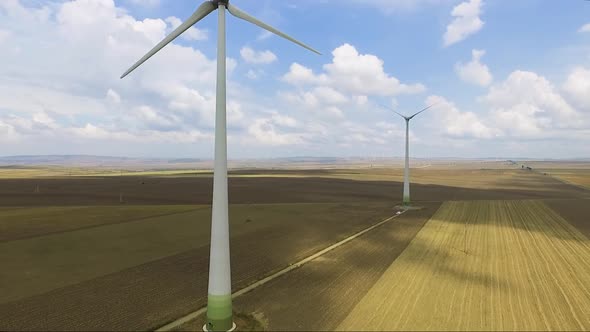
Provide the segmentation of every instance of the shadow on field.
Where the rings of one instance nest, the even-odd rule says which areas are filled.
[[[512,284],[506,279],[495,278],[490,274],[484,271],[476,270],[464,271],[456,267],[465,267],[465,260],[478,261],[485,260],[486,256],[480,256],[480,253],[471,251],[468,246],[465,251],[461,243],[454,244],[444,247],[449,250],[440,250],[429,243],[416,238],[412,242],[412,253],[426,253],[425,255],[430,258],[436,258],[434,262],[423,262],[422,257],[412,256],[405,256],[403,260],[396,262],[402,265],[415,266],[420,270],[428,270],[429,272],[417,272],[421,275],[433,275],[442,280],[453,279],[461,283],[465,283],[474,284],[479,286],[498,287],[501,292],[511,288]]]
[[[433,213],[437,210],[439,203],[427,203],[425,209],[411,211],[348,243],[295,270],[272,281],[236,299],[235,304],[240,311],[255,313],[265,318],[267,330],[334,330],[403,251]],[[185,326],[185,330],[197,330],[200,322],[196,322],[191,325]]]
[[[20,300],[0,304],[0,330],[141,330],[154,329],[201,307],[206,304],[209,248],[204,242],[199,248],[61,288]],[[234,237],[231,242],[232,278],[232,289],[240,289],[262,278],[334,243],[391,215],[393,207],[384,203],[379,210],[375,205],[363,207],[359,205],[340,204],[334,206],[331,215],[342,216],[320,221],[312,218],[306,219],[304,210],[299,223],[275,223],[266,228]],[[246,224],[255,227],[258,220],[254,219]]]
[[[581,199],[563,200],[545,200],[544,203],[575,227],[590,240],[590,199]]]
[[[526,173],[519,177],[515,177],[509,180],[501,179],[493,182],[499,187],[512,187],[517,186],[531,190],[530,197],[531,199],[536,198],[579,198],[586,197],[590,198],[590,191],[578,186],[566,183],[550,176],[545,176],[536,172],[534,173]],[[551,195],[555,197],[547,197]]]
[[[212,178],[208,177],[141,177],[123,176],[122,177],[82,178],[0,179],[0,206],[62,206],[85,205],[119,205],[121,193],[125,204],[211,204]],[[229,177],[229,199],[232,204],[350,202],[377,201],[398,201],[402,188],[402,183],[393,181],[363,181],[314,177],[297,178],[261,177],[252,178]],[[477,200],[554,198],[578,198],[585,197],[586,193],[580,189],[548,178],[546,184],[538,184],[533,181],[524,181],[521,189],[474,189],[436,185],[412,184],[412,193],[414,201]]]
[[[466,225],[468,234],[471,226],[491,225],[494,227],[512,228],[528,232],[540,233],[545,235],[563,240],[574,241],[582,241],[580,235],[572,229],[567,221],[547,205],[544,200],[514,200],[510,201],[502,200],[497,200],[493,201],[462,201],[444,202],[445,206],[449,207],[455,213],[450,217],[444,217],[436,215],[437,220],[444,223],[459,224]],[[587,232],[589,228],[586,219],[583,221],[579,218],[570,218],[577,221],[579,228]],[[563,206],[574,206],[565,202],[571,201],[569,200],[554,200],[552,204],[556,207]],[[526,222],[529,220],[542,217],[548,219],[548,223]],[[570,200],[578,203],[587,201],[589,200]]]

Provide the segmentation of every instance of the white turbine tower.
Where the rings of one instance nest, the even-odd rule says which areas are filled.
[[[381,106],[392,111],[404,119],[406,123],[406,130],[405,153],[405,164],[404,176],[403,199],[403,205],[410,205],[410,195],[409,176],[410,178],[409,171],[409,123],[414,117],[436,105],[434,104],[429,106],[410,116],[406,116],[401,114],[394,110],[389,108],[382,105]]]
[[[207,323],[203,329],[215,331],[227,331],[235,328],[232,315],[231,284],[228,209],[227,167],[226,101],[226,57],[225,8],[234,16],[256,25],[318,54],[319,52],[253,17],[229,3],[229,0],[214,0],[203,2],[192,15],[123,74],[121,78],[126,76],[189,28],[218,8],[217,73],[216,100],[215,143],[214,180],[212,208],[212,220],[208,292],[207,315]]]

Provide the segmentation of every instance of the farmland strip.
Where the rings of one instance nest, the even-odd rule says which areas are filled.
[[[341,324],[337,330],[574,330],[590,330],[590,241],[540,201],[480,201],[476,202],[446,202],[417,235],[412,242]],[[466,254],[456,247],[464,241],[466,224],[468,224]],[[447,315],[441,317],[439,308],[448,308]]]
[[[251,291],[297,268],[351,241],[376,228],[390,221],[406,211],[402,211],[399,215],[394,215],[348,237],[330,246],[287,267],[277,272],[251,284],[239,290],[232,293],[232,300]],[[170,331],[202,315],[206,310],[206,308],[201,308],[196,311],[190,313],[157,329],[156,331]]]

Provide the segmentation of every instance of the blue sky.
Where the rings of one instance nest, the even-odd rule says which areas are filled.
[[[386,105],[406,114],[436,102],[438,106],[416,118],[411,127],[412,155],[418,157],[527,157],[550,158],[590,157],[590,24],[590,2],[573,0],[561,1],[527,0],[511,1],[493,0],[315,0],[267,1],[233,0],[234,5],[323,52],[321,57],[234,17],[228,15],[228,117],[230,158],[302,156],[401,156],[403,152],[403,121],[378,105]],[[150,157],[212,157],[217,13],[210,15],[123,81],[118,76],[198,7],[198,0],[77,0],[71,1],[1,0],[0,11],[0,59],[6,65],[0,66],[0,154],[91,154]]]

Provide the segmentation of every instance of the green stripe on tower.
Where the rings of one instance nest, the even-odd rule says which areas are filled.
[[[232,312],[232,300],[231,295],[214,295],[208,294],[207,317],[207,331],[229,331],[233,327]]]

